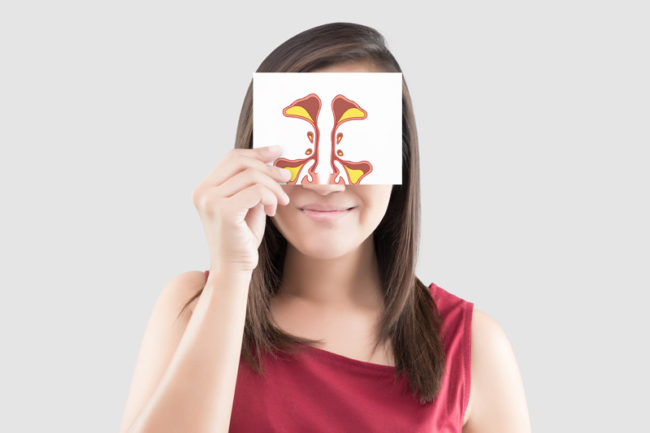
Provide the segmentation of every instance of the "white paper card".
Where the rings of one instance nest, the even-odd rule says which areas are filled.
[[[279,73],[253,73],[253,148],[279,144],[284,148],[282,154],[269,164],[285,168],[291,172],[292,177],[286,184],[402,184],[402,74],[389,72],[368,73],[364,72],[337,72],[329,73],[307,72],[283,72]]]

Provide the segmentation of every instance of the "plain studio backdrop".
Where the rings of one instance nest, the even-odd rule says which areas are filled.
[[[455,2],[448,4],[403,1],[382,7],[375,2],[257,3],[107,1],[103,2],[9,0],[0,5],[0,138],[2,335],[0,432],[118,432],[143,332],[154,303],[165,284],[182,271],[207,269],[209,256],[201,222],[191,200],[191,192],[234,144],[236,124],[245,92],[259,63],[273,48],[301,31],[327,22],[348,21],[371,26],[382,32],[401,66],[412,95],[420,143],[423,224],[417,276],[470,301],[497,320],[508,335],[521,368],[534,432],[639,431],[647,404],[648,375],[649,205],[650,85],[648,11],[642,1]]]

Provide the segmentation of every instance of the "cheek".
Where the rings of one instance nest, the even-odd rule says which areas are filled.
[[[287,227],[290,227],[296,223],[297,216],[296,211],[298,210],[293,207],[291,201],[287,206],[279,205],[277,206],[275,215],[270,218],[278,229],[283,233]]]
[[[385,208],[376,204],[370,207],[365,207],[361,209],[357,216],[358,220],[358,226],[364,233],[369,234],[374,231],[381,221],[385,213]]]
[[[359,218],[360,220],[360,225],[369,226],[373,230],[377,227],[385,215],[387,210],[391,195],[392,187],[387,189],[375,191],[373,195],[364,199]]]

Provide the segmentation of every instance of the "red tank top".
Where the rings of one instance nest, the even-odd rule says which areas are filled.
[[[366,432],[381,433],[417,432],[460,433],[470,391],[471,327],[473,303],[460,298],[431,283],[429,288],[442,317],[441,333],[447,358],[439,394],[429,403],[421,405],[416,397],[412,396],[406,378],[402,376],[394,383],[395,367],[361,361],[304,344],[306,351],[298,351],[294,357],[274,357],[264,354],[265,377],[258,375],[241,357],[239,366],[229,431],[233,433],[255,432],[264,433]]]

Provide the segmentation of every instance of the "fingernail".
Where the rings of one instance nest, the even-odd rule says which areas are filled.
[[[268,147],[268,152],[272,153],[276,153],[280,151],[281,150],[281,146],[279,145],[273,145]]]

